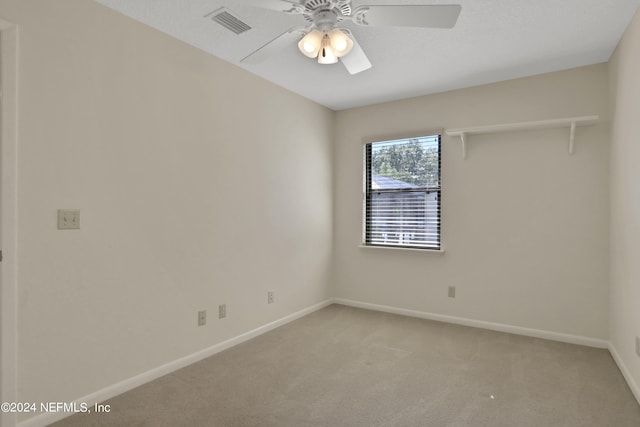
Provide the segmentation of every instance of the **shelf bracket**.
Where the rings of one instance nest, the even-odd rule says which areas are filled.
[[[465,160],[467,156],[466,155],[466,133],[462,132],[460,135],[461,141],[462,150],[462,154],[463,160]]]
[[[586,116],[536,121],[494,125],[480,126],[452,129],[445,129],[446,134],[450,136],[458,136],[461,138],[463,159],[467,157],[466,143],[468,135],[481,134],[487,134],[503,132],[509,132],[527,130],[561,128],[570,127],[569,145],[568,150],[570,155],[574,153],[575,134],[577,126],[584,126],[596,124],[599,118],[596,114],[590,116]]]
[[[575,132],[576,128],[576,122],[574,121],[575,122],[571,122],[570,134],[569,141],[569,154],[573,155],[574,151]]]

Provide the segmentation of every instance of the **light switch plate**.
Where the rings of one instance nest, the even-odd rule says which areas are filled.
[[[61,230],[64,229],[80,229],[80,210],[73,210],[59,209],[57,219],[57,228]]]
[[[636,353],[640,358],[640,337],[637,337],[636,335]]]

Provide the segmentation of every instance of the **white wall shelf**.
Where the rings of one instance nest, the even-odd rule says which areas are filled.
[[[494,125],[479,126],[445,130],[445,133],[450,136],[457,136],[461,137],[463,158],[466,159],[466,146],[469,135],[478,134],[487,134],[514,131],[559,128],[567,127],[570,129],[569,140],[569,154],[573,154],[574,150],[575,130],[576,126],[585,126],[595,124],[599,118],[598,114],[597,115],[586,116],[546,120]]]

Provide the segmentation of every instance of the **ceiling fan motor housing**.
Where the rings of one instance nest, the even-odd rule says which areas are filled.
[[[321,31],[326,32],[332,29],[336,26],[337,22],[337,17],[335,13],[331,11],[316,11],[313,17],[314,27]]]
[[[343,17],[351,15],[351,0],[307,0],[303,2],[304,8],[303,16],[310,22],[314,23],[317,28],[321,25],[321,21],[328,19],[327,13],[333,15],[333,25],[335,26],[336,22],[341,21]]]

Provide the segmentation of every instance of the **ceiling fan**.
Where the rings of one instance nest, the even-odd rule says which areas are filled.
[[[333,64],[340,60],[351,75],[370,69],[372,65],[351,31],[342,25],[346,20],[365,27],[386,26],[428,28],[452,28],[456,23],[461,10],[461,5],[403,5],[393,4],[359,5],[354,8],[351,0],[255,0],[251,3],[257,7],[279,11],[289,14],[302,15],[308,24],[291,28],[246,56],[240,62],[252,64],[261,62],[277,51],[296,42],[301,53],[310,58],[316,58],[320,64]]]

